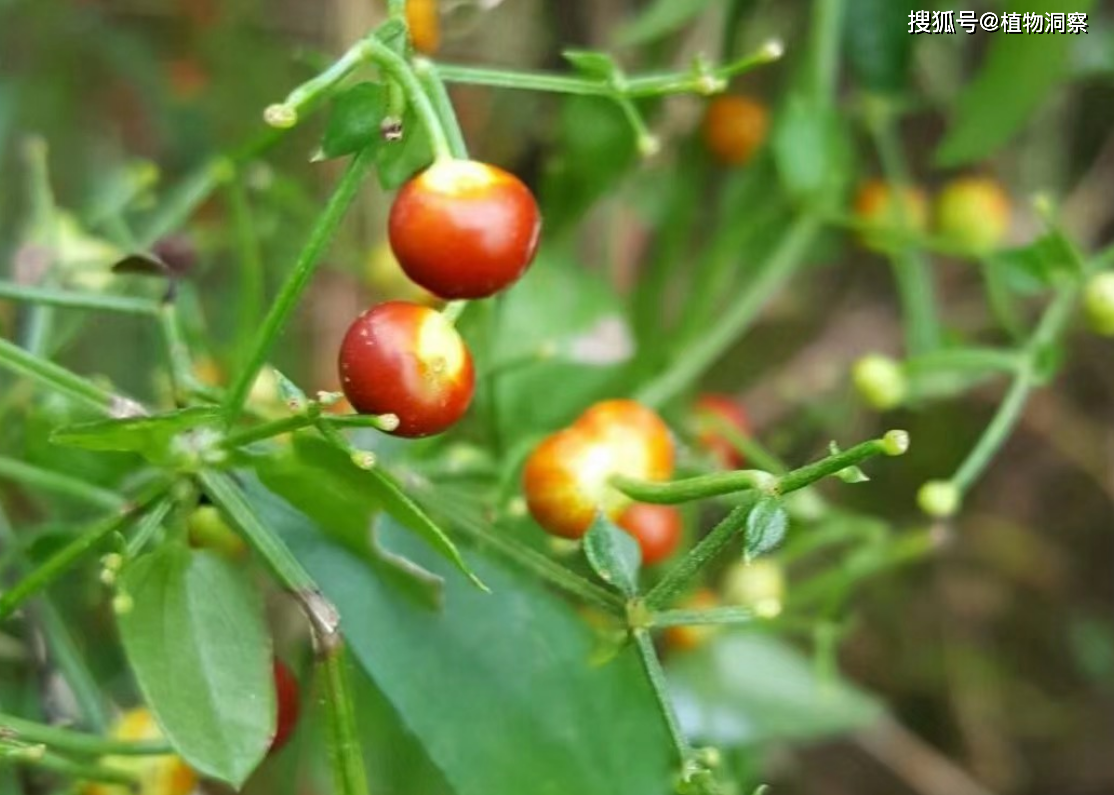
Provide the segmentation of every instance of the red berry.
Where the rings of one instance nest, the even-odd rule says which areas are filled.
[[[458,421],[468,408],[473,395],[475,375],[470,352],[451,322],[439,312],[413,303],[394,301],[378,305],[360,315],[350,327],[340,348],[339,371],[342,390],[355,411],[366,414],[395,414],[400,422],[393,434],[405,437],[419,437],[439,433]]]
[[[415,282],[439,297],[449,299],[484,298],[504,289],[521,277],[535,256],[540,234],[540,214],[533,194],[517,177],[497,167],[469,160],[441,160],[403,185],[391,209],[389,220],[389,240],[402,269]]]
[[[537,522],[550,534],[577,540],[587,531],[599,511],[613,519],[631,504],[631,499],[609,485],[611,476],[620,475],[649,480],[666,480],[673,472],[673,447],[668,428],[654,412],[631,400],[611,400],[596,404],[569,427],[545,438],[527,459],[524,475],[524,490],[529,510]]]
[[[276,697],[276,728],[269,752],[274,753],[286,744],[293,732],[298,721],[300,706],[298,681],[288,667],[281,660],[275,659],[273,667]]]
[[[625,510],[619,517],[616,523],[636,539],[641,549],[642,564],[646,566],[654,565],[670,557],[677,548],[683,533],[683,523],[680,511],[675,506],[635,503]]]
[[[743,465],[744,459],[736,446],[724,432],[724,426],[735,429],[742,434],[749,434],[749,422],[743,409],[728,396],[716,394],[704,394],[695,403],[697,439],[699,445],[706,450],[726,469],[736,469]]]

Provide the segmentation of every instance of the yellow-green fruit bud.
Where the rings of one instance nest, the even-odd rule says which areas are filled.
[[[997,181],[982,177],[965,177],[950,181],[939,194],[936,204],[936,220],[939,234],[950,243],[976,253],[992,250],[1003,242],[1010,226],[1011,206],[1008,195]]]
[[[920,489],[917,497],[919,506],[926,514],[938,518],[946,518],[955,515],[961,506],[962,496],[959,488],[951,481],[936,480],[927,482]]]
[[[1114,272],[1104,272],[1091,278],[1086,288],[1084,299],[1085,311],[1089,327],[1096,333],[1105,336],[1114,336]]]
[[[768,559],[760,559],[752,562],[735,564],[727,571],[723,584],[723,601],[728,604],[751,608],[757,616],[764,618],[772,618],[778,615],[782,610],[786,589],[785,577],[782,567],[777,563]]]
[[[888,410],[901,405],[907,394],[908,384],[901,364],[892,358],[876,354],[863,356],[853,367],[853,380],[856,388],[868,405],[880,411]]]

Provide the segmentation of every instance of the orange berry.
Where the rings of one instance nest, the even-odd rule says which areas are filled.
[[[613,400],[596,404],[569,427],[548,436],[533,450],[526,463],[523,482],[527,506],[537,522],[552,535],[578,540],[587,531],[599,511],[614,520],[633,501],[608,484],[611,478],[618,475],[650,480],[666,480],[673,472],[673,447],[668,428],[654,412],[630,400]]]
[[[702,134],[706,147],[720,161],[729,165],[742,165],[748,162],[766,139],[769,126],[769,115],[765,106],[756,100],[741,95],[724,95],[715,98],[709,103],[703,123]]]

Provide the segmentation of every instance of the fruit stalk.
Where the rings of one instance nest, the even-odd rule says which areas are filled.
[[[275,342],[298,303],[316,270],[321,258],[336,232],[342,219],[353,201],[364,178],[374,163],[374,147],[366,147],[353,158],[318,220],[293,269],[271,307],[256,337],[254,345],[229,394],[225,405],[226,422],[230,425],[240,413],[257,375],[262,368]]]

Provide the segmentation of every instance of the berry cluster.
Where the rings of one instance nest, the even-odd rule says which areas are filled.
[[[467,160],[441,159],[406,183],[397,195],[389,215],[389,245],[407,277],[434,296],[448,300],[486,298],[508,287],[523,275],[536,254],[541,226],[539,209],[530,190],[512,174],[491,165]],[[339,350],[339,371],[342,390],[355,411],[366,414],[392,414],[398,417],[397,436],[421,437],[439,433],[460,420],[472,400],[475,377],[471,353],[448,316],[420,303],[391,300],[368,309],[352,323]]]
[[[929,230],[931,216],[942,242],[966,252],[978,254],[990,251],[1002,243],[1008,233],[1011,220],[1011,205],[1008,195],[998,182],[988,177],[967,176],[957,178],[947,183],[936,198],[930,215],[927,195],[917,187],[894,188],[879,180],[869,180],[861,186],[854,202],[855,215],[862,226],[861,239],[864,245],[875,250],[885,250],[892,235],[903,232],[922,235]]]

